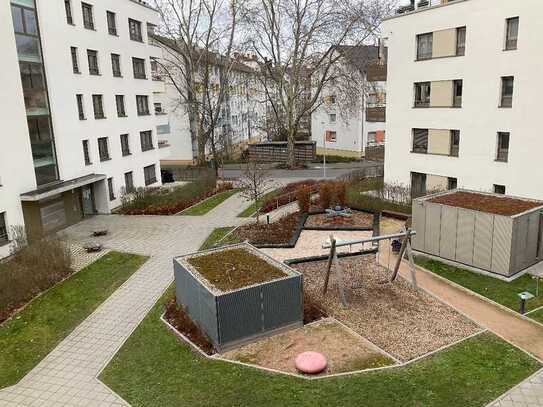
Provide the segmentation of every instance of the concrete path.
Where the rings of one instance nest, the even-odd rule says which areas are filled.
[[[63,232],[70,240],[81,243],[98,240],[110,249],[151,256],[145,264],[15,386],[0,391],[0,406],[126,406],[126,402],[97,380],[97,376],[143,319],[173,279],[172,257],[196,251],[213,229],[222,226],[234,226],[247,221],[235,216],[248,204],[237,193],[204,216],[96,216],[67,229]],[[92,230],[106,228],[110,231],[107,236],[98,239],[90,237]]]

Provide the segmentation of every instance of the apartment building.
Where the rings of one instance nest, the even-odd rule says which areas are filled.
[[[141,186],[160,184],[160,155],[156,128],[162,119],[153,114],[154,94],[158,84],[150,76],[152,58],[159,56],[160,49],[148,44],[148,30],[152,30],[158,19],[158,13],[143,2],[124,0],[79,1],[11,0],[0,5],[0,18],[4,23],[0,29],[0,40],[3,52],[3,68],[0,74],[2,107],[0,115],[7,127],[5,144],[0,151],[0,257],[8,255],[13,226],[24,226],[30,237],[53,232],[78,221],[87,215],[109,212],[119,205],[122,191]]]
[[[359,77],[357,84],[359,88],[359,96],[354,104],[352,99],[354,94],[344,90],[339,86],[331,84],[323,89],[323,103],[311,114],[311,139],[317,143],[317,154],[323,154],[326,146],[326,153],[330,155],[359,158],[366,155],[383,157],[386,127],[386,82],[387,76],[386,47],[362,45],[363,46],[340,46],[337,51],[341,53],[342,57],[339,62],[344,70],[357,70]],[[343,98],[344,94],[348,94],[347,98]]]
[[[385,162],[385,181],[411,185],[415,196],[423,195],[431,190],[461,187],[543,200],[543,178],[536,176],[543,140],[539,134],[539,97],[543,91],[540,73],[543,62],[538,39],[543,33],[543,4],[536,0],[497,2],[490,0],[415,1],[399,10],[400,14],[387,19],[382,26],[389,50],[387,114],[387,136]]]

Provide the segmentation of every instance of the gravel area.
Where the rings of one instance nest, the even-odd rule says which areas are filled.
[[[328,214],[322,214],[310,215],[306,221],[304,227],[339,227],[343,226],[354,227],[366,227],[371,228],[373,225],[373,219],[374,215],[369,213],[358,211],[353,211],[350,217],[342,216],[332,216]]]
[[[326,268],[326,261],[301,264],[293,266],[304,274],[304,288],[316,303],[320,303],[322,307],[329,315],[338,319],[358,333],[402,361],[407,361],[464,338],[479,331],[480,327],[448,306],[422,291],[418,291],[400,277],[393,283],[388,283],[391,273],[384,268],[376,265],[375,256],[359,256],[339,259],[343,268],[348,305],[347,309],[340,303],[336,270],[332,271],[328,294],[323,298],[322,291]]]

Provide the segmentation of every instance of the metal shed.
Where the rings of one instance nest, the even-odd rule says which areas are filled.
[[[413,239],[413,247],[416,251],[445,259],[449,261],[506,277],[510,277],[543,260],[543,202],[495,194],[464,190],[455,190],[415,199],[412,205],[413,227],[417,232]]]

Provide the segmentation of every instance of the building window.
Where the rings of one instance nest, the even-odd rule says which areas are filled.
[[[429,133],[428,129],[413,129],[413,137],[412,152],[417,153],[422,153],[426,154],[428,151],[428,137]]]
[[[31,36],[38,36],[36,16],[34,10],[29,9],[14,5],[11,5],[12,15],[12,19],[15,33],[19,34],[23,34]]]
[[[8,231],[6,221],[6,214],[7,213],[4,212],[0,213],[0,246],[3,245],[7,244],[9,241]]]
[[[98,55],[97,51],[93,50],[87,50],[88,57],[89,73],[92,75],[98,75],[100,74],[99,70],[98,59]]]
[[[511,77],[501,77],[501,100],[500,107],[508,108],[512,107],[512,103],[514,86],[514,77],[510,76]]]
[[[458,157],[459,155],[460,132],[459,130],[451,130],[450,151],[450,155],[454,157]]]
[[[134,187],[133,176],[133,172],[128,172],[124,174],[125,182],[125,191],[128,193],[133,192],[135,188]]]
[[[336,114],[329,114],[329,119],[330,123],[335,123],[336,121]]]
[[[499,132],[498,135],[497,144],[497,148],[496,161],[507,162],[508,160],[508,155],[510,139],[510,133],[506,132]]]
[[[90,157],[89,142],[88,140],[83,140],[82,142],[84,157],[84,161],[87,166],[92,164]]]
[[[159,64],[157,58],[153,57],[150,58],[151,72],[152,76],[152,80],[159,81],[163,80],[162,79],[159,69]]]
[[[105,161],[110,160],[108,144],[108,138],[106,137],[101,137],[103,138],[98,138],[98,145],[100,161]]]
[[[156,25],[149,23],[147,23],[147,31],[148,41],[150,41],[150,40],[155,34],[156,29]]]
[[[116,95],[115,97],[116,101],[116,105],[118,117],[127,117],[125,109],[125,104],[124,95]]]
[[[513,18],[508,18],[506,21],[506,33],[505,50],[516,50],[517,48],[518,38],[519,20],[518,16]]]
[[[78,112],[79,120],[86,120],[85,115],[83,101],[83,95],[81,94],[77,94],[76,96]]]
[[[104,119],[105,117],[103,106],[103,96],[101,95],[93,95],[92,97],[93,101],[93,105],[94,115],[95,119]]]
[[[501,194],[505,195],[506,191],[506,189],[505,185],[495,184],[493,186],[494,193],[497,194]]]
[[[458,183],[457,178],[452,177],[448,177],[447,183],[448,181],[447,188],[449,190],[453,190],[457,189],[458,185]]]
[[[127,134],[121,134],[120,137],[121,146],[122,154],[123,156],[127,156],[131,154],[130,150],[129,141],[129,135]]]
[[[107,181],[108,186],[109,200],[112,201],[116,199],[114,191],[113,180],[113,178],[108,178]]]
[[[426,195],[426,180],[427,176],[423,173],[411,172],[411,197],[414,199]]]
[[[142,39],[141,22],[131,19],[129,19],[129,29],[130,39],[136,41],[142,42],[143,40]]]
[[[432,57],[433,37],[433,33],[428,33],[426,34],[417,35],[417,60],[431,59]]]
[[[326,142],[337,142],[337,132],[335,131],[326,131],[325,134],[325,138]]]
[[[145,115],[149,115],[150,113],[149,111],[148,96],[141,95],[137,95],[136,97],[137,105],[137,112],[139,116]]]
[[[116,77],[122,77],[120,61],[120,55],[116,54],[111,54],[112,68],[113,76]]]
[[[114,12],[108,11],[106,12],[107,18],[108,31],[110,35],[117,35],[116,16]]]
[[[142,131],[144,132],[140,132],[140,136],[141,148],[142,152],[143,152],[154,149],[153,144],[152,135],[152,131]]]
[[[457,34],[456,51],[456,55],[459,56],[464,56],[465,54],[466,31],[466,27],[461,27],[457,28]]]
[[[158,103],[154,103],[154,110],[156,115],[161,115],[165,114],[165,113],[162,107],[162,104],[157,102]]]
[[[133,66],[134,78],[137,79],[146,79],[145,65],[145,61],[144,59],[136,58],[132,58],[133,62]]]
[[[82,3],[82,11],[84,28],[94,30],[93,8],[92,5],[86,3]]]
[[[71,56],[73,69],[73,73],[78,74],[80,73],[79,65],[78,60],[78,55],[77,48],[75,47],[71,47]]]
[[[73,20],[71,5],[71,0],[64,0],[66,17],[67,23],[71,25],[74,25]]]
[[[463,82],[463,81],[464,80],[454,80],[453,83],[453,98],[454,98],[453,102],[453,106],[456,107],[461,107],[462,105]]]
[[[415,83],[415,107],[430,107],[431,83],[429,82],[422,82],[420,83]]]
[[[147,186],[153,184],[157,182],[156,175],[155,165],[149,165],[151,166],[144,167],[144,173],[145,185]]]

